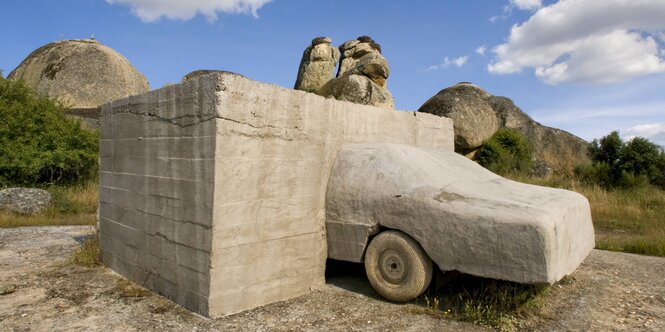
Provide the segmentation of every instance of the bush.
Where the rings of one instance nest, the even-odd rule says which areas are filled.
[[[519,132],[508,128],[501,128],[479,148],[478,153],[475,159],[481,165],[495,173],[503,175],[510,174],[524,174],[530,172],[533,166],[532,158],[533,152],[533,148],[529,142],[525,140]]]
[[[592,165],[579,166],[576,170],[576,174],[584,181],[600,185],[607,188],[616,187],[638,187],[651,183],[662,186],[665,182],[665,153],[661,147],[642,137],[635,137],[626,143],[622,141],[617,130],[598,140],[592,141],[589,152],[593,162]]]
[[[0,78],[0,150],[0,186],[19,185],[35,185],[51,183],[59,184],[77,182],[88,178],[95,174],[98,166],[98,133],[83,129],[79,120],[71,119],[64,114],[64,108],[56,102],[37,94],[22,82]]]

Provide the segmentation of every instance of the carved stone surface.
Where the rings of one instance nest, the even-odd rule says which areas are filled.
[[[585,197],[572,191],[535,186],[511,181],[494,174],[465,157],[453,152],[420,148],[397,144],[357,144],[343,147],[336,160],[327,186],[326,205],[328,248],[330,258],[357,261],[362,257],[369,235],[377,233],[380,228],[399,230],[413,237],[444,272],[454,270],[474,275],[523,283],[553,283],[574,271],[594,247],[594,234],[589,204]]]

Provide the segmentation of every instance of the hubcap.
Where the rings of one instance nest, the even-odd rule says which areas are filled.
[[[405,279],[408,274],[407,267],[404,257],[397,251],[393,249],[387,249],[380,254],[379,259],[379,269],[382,276],[386,281],[392,284],[399,284]]]

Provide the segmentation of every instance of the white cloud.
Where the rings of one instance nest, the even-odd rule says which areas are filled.
[[[507,74],[519,72],[525,69],[532,69],[538,78],[551,85],[566,82],[589,83],[615,83],[650,74],[665,73],[665,61],[662,57],[663,50],[656,40],[665,29],[665,0],[641,0],[637,1],[617,0],[562,0],[554,4],[540,9],[524,23],[513,26],[507,42],[495,47],[492,51],[495,55],[494,62],[488,65],[488,70],[495,74]]]
[[[542,7],[542,0],[510,0],[510,4],[515,7],[521,10],[534,10],[538,9]]]
[[[448,68],[449,66],[454,65],[458,67],[460,67],[464,66],[467,62],[469,58],[469,56],[462,56],[452,59],[451,60],[448,56],[444,58],[442,63],[435,65],[430,66],[425,70],[430,71]]]
[[[459,67],[461,67],[467,63],[469,57],[467,56],[463,56],[457,58],[452,61],[453,64]]]
[[[494,23],[500,20],[505,20],[512,15],[513,9],[516,8],[520,10],[531,11],[537,10],[542,7],[542,0],[509,0],[509,4],[508,4],[503,7],[503,15],[497,15],[490,17],[489,22]]]
[[[637,136],[643,137],[648,139],[660,145],[665,146],[665,123],[661,122],[657,123],[642,124],[631,127],[623,133],[622,133],[626,139],[631,139]]]
[[[481,45],[483,46],[480,46],[474,51],[480,55],[484,55],[487,49],[485,45]]]
[[[490,16],[489,21],[492,23],[494,23],[500,20],[504,20],[508,18],[508,15],[496,15],[491,17]]]
[[[159,20],[162,16],[171,19],[188,20],[199,14],[205,16],[208,20],[215,21],[219,12],[228,13],[239,13],[246,14],[250,13],[256,17],[258,9],[272,0],[105,0],[111,4],[121,4],[129,6],[133,14],[137,16],[144,22],[153,22]]]

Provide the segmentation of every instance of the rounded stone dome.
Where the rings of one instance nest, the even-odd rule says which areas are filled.
[[[147,80],[127,59],[117,52],[95,40],[66,40],[47,44],[34,51],[15,69],[9,74],[8,79],[21,80],[41,94],[57,98],[67,106],[73,108],[95,108],[105,103],[132,95],[140,94],[150,90]]]
[[[453,124],[455,135],[455,149],[459,152],[467,152],[477,148],[497,131],[499,127],[496,116],[488,99],[491,95],[481,88],[468,82],[462,82],[450,87],[442,90],[420,107],[418,111],[437,115],[453,119]]]

